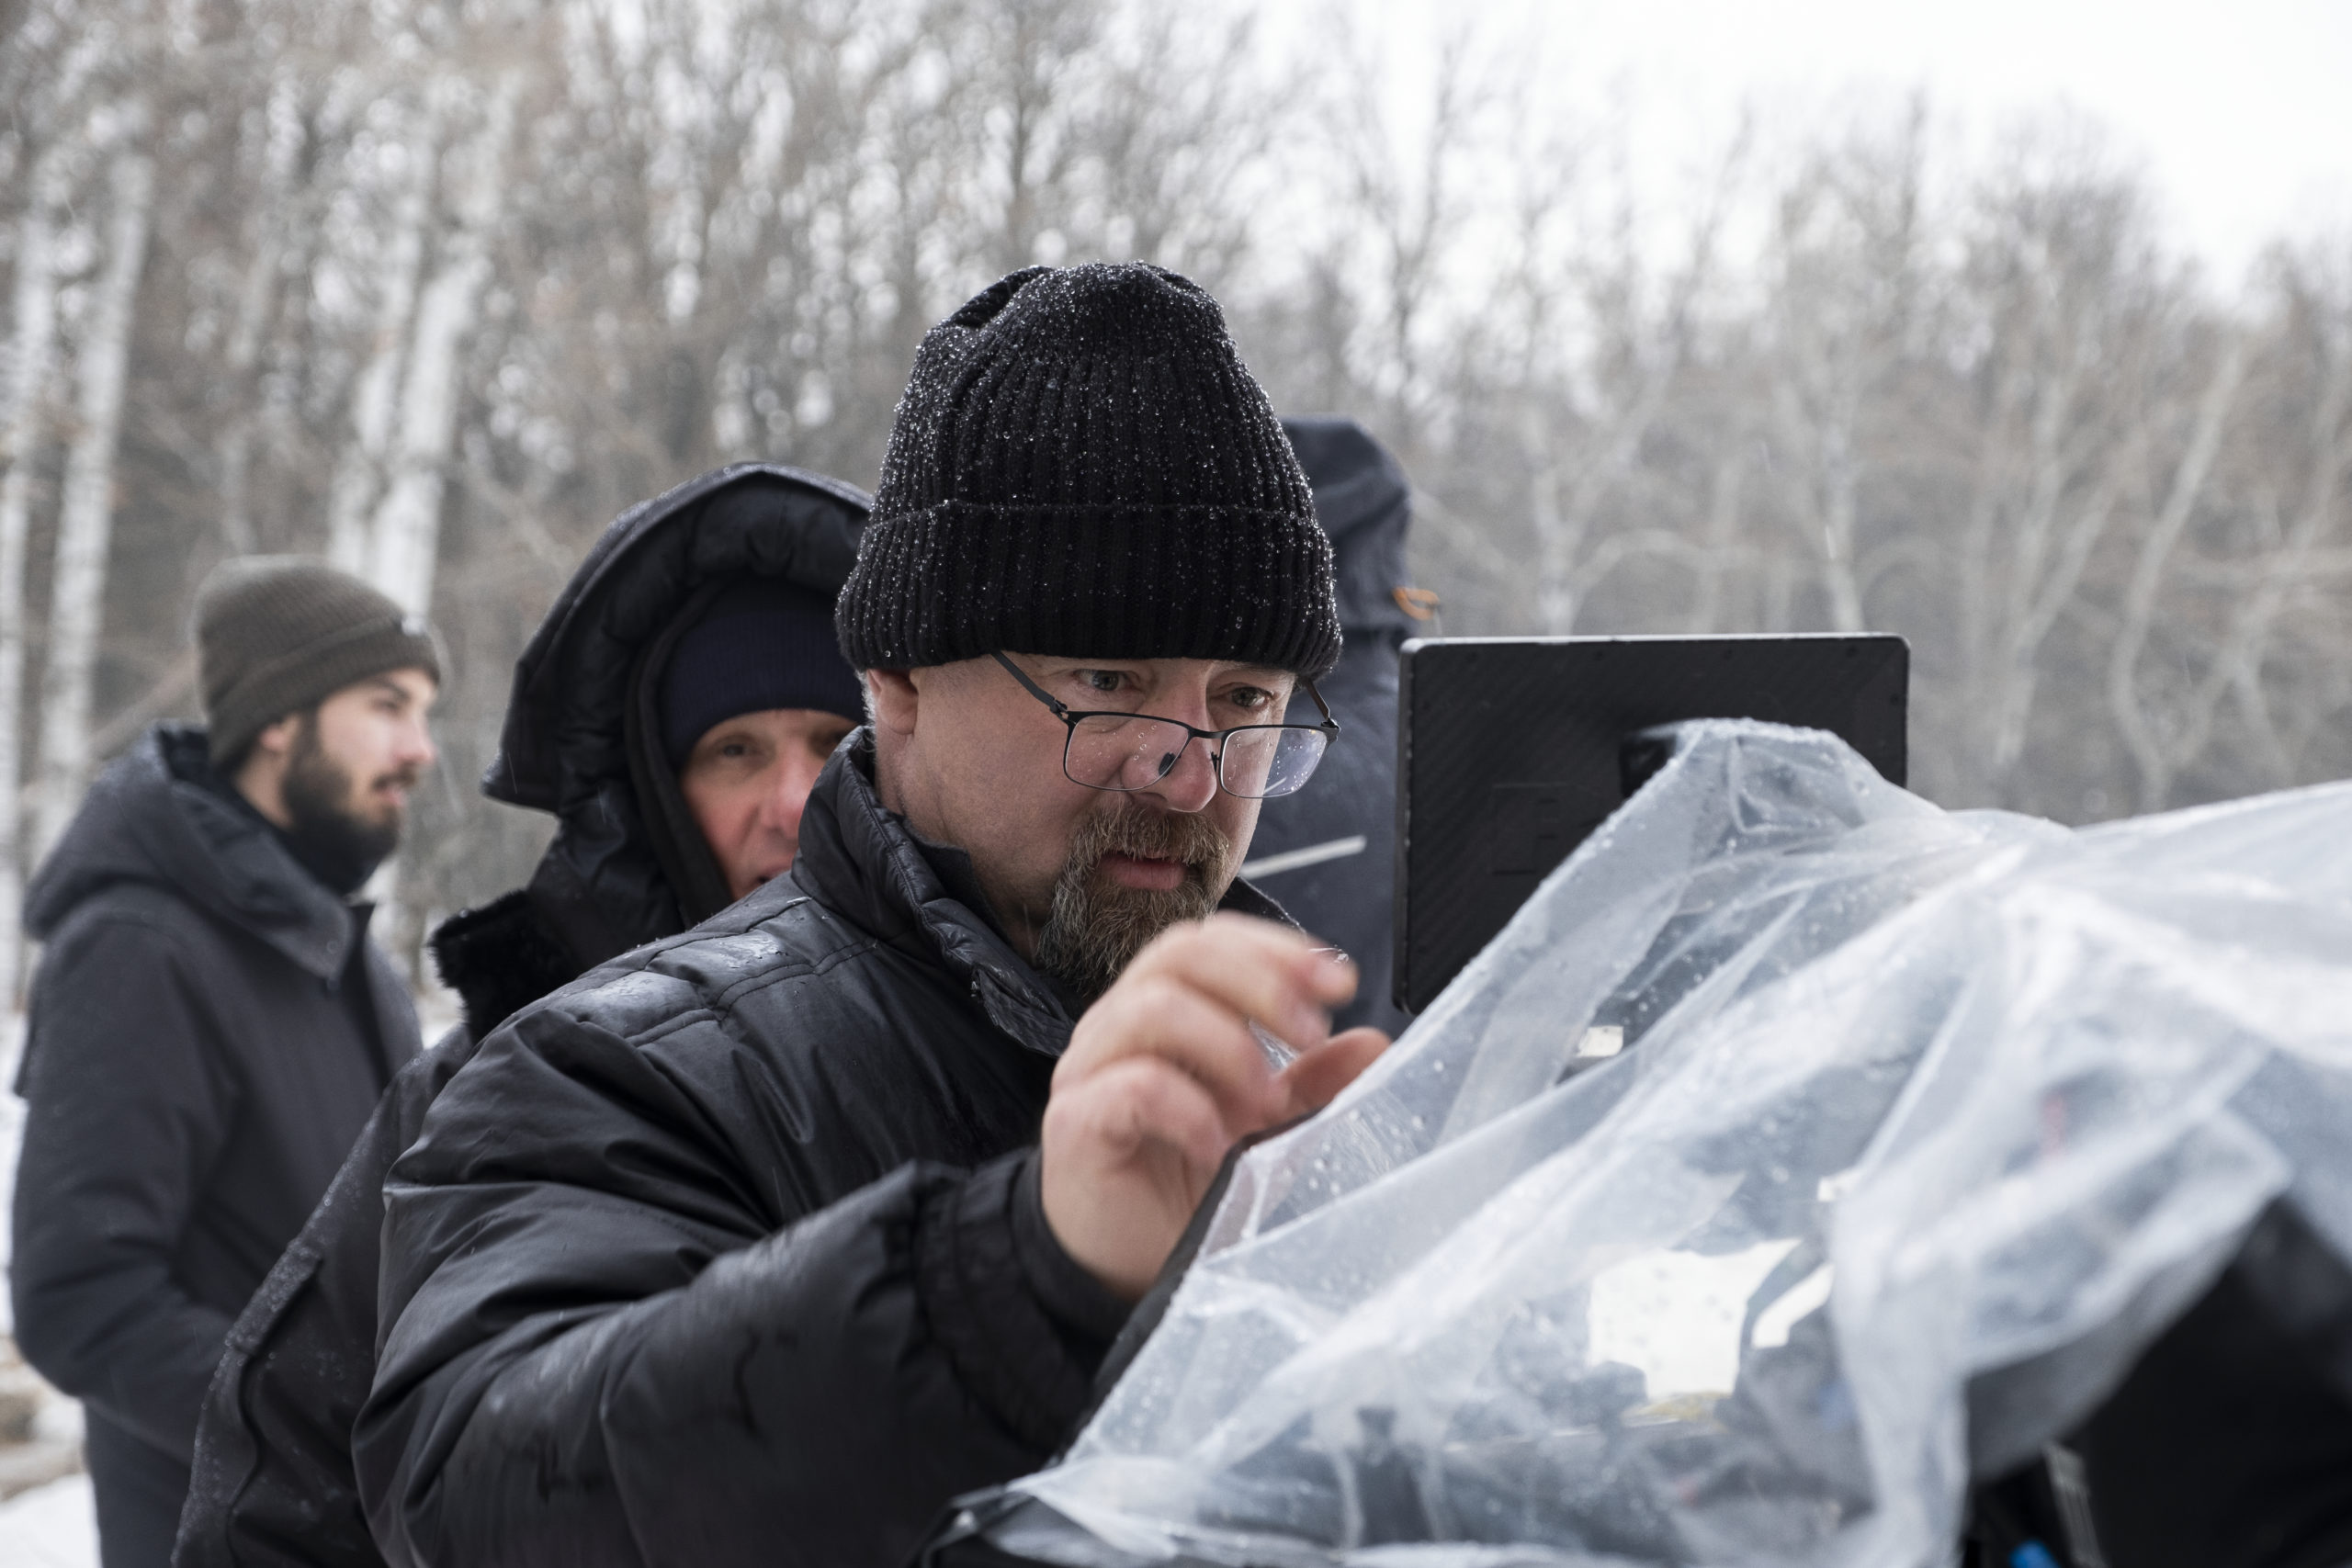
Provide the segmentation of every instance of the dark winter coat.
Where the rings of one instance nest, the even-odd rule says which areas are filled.
[[[326,1196],[237,1322],[208,1403],[176,1559],[182,1568],[366,1568],[383,1560],[368,1531],[351,1468],[350,1430],[374,1376],[382,1181],[394,1160],[416,1138],[431,1102],[495,1024],[606,958],[686,924],[676,887],[716,869],[675,869],[701,842],[674,798],[643,812],[629,749],[647,727],[627,721],[650,650],[704,590],[747,573],[780,576],[831,594],[847,576],[868,499],[851,486],[785,468],[741,464],[673,489],[615,521],[561,593],[519,661],[499,756],[484,784],[492,798],[555,812],[560,825],[529,886],[444,923],[431,942],[442,977],[464,998],[464,1022],[408,1068],[389,1090]],[[647,828],[649,816],[672,830],[671,839]],[[664,766],[651,779],[676,793]]]
[[[15,1201],[11,1281],[18,1341],[29,1363],[85,1404],[104,1551],[108,1565],[166,1562],[185,1489],[199,1408],[231,1324],[334,1176],[391,1073],[417,1053],[417,1025],[400,978],[365,936],[366,916],[313,877],[277,833],[209,773],[203,731],[168,725],[153,730],[101,776],[30,887],[27,927],[47,945],[32,987],[27,1050],[18,1088],[28,1104]]]
[[[952,1495],[1032,1471],[1069,1438],[1123,1308],[1054,1245],[1036,1203],[1033,1151],[1053,1070],[1073,1023],[1064,1002],[980,915],[967,856],[918,842],[875,798],[863,729],[836,752],[809,797],[795,869],[695,931],[610,964],[502,1026],[437,1100],[386,1188],[384,1354],[354,1449],[375,1532],[396,1561],[440,1564],[816,1564],[900,1568]],[[1277,919],[1281,911],[1238,882],[1227,906]]]
[[[1334,1015],[1339,1027],[1368,1024],[1395,1032],[1407,1020],[1390,1000],[1399,649],[1406,637],[1428,630],[1409,615],[1396,591],[1409,581],[1405,568],[1411,488],[1397,462],[1352,418],[1317,415],[1283,421],[1312,488],[1317,517],[1332,543],[1344,648],[1339,666],[1317,685],[1343,728],[1314,777],[1299,794],[1265,802],[1250,852],[1253,861],[1361,837],[1363,850],[1313,864],[1255,875],[1306,931],[1349,953],[1360,969],[1355,1000]]]

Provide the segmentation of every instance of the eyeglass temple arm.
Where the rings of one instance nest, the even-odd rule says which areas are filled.
[[[991,655],[1024,689],[1045,705],[1059,718],[1068,723],[1070,719],[1070,712],[1066,705],[1052,696],[1035,682],[1001,650]]]
[[[1328,728],[1334,738],[1341,732],[1341,728],[1337,721],[1311,679],[1302,679],[1302,684],[1308,694],[1314,701],[1322,719],[1322,727]]]

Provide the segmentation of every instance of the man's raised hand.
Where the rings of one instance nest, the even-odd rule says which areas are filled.
[[[1043,1129],[1041,1194],[1046,1220],[1064,1250],[1114,1291],[1132,1301],[1144,1293],[1166,1260],[1232,1145],[1244,1136],[1321,1108],[1386,1048],[1387,1036],[1366,1027],[1330,1036],[1328,1010],[1354,995],[1355,968],[1287,927],[1223,912],[1159,935],[1080,1019],[1055,1074]],[[1250,1029],[1253,1020],[1298,1052],[1297,1059],[1277,1072]]]

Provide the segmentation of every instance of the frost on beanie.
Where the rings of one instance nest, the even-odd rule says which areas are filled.
[[[438,654],[426,624],[367,582],[312,557],[257,556],[232,558],[214,570],[198,589],[195,616],[202,702],[209,728],[208,749],[215,767],[234,767],[262,729],[288,715],[307,709],[345,686],[395,669],[417,669],[440,681]]]
[[[1246,660],[1317,676],[1336,663],[1340,645],[1329,541],[1316,520],[1309,487],[1263,393],[1238,357],[1215,299],[1185,277],[1143,263],[1016,271],[979,294],[925,336],[893,426],[874,512],[835,614],[841,649],[855,668],[911,669],[1001,651],[1114,658],[1181,657]]]

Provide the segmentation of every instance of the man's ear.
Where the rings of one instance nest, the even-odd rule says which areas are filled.
[[[266,727],[256,734],[248,754],[265,754],[272,756],[290,755],[301,715],[288,716]]]
[[[865,671],[869,712],[875,725],[901,737],[915,733],[921,692],[911,671],[877,670]]]

